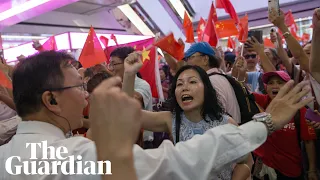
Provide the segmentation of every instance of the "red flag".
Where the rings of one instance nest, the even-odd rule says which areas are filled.
[[[113,34],[111,34],[110,38],[115,42],[117,46],[119,45],[117,41],[116,36]]]
[[[57,46],[56,43],[55,38],[56,37],[52,36],[42,45],[40,45],[38,41],[38,43],[37,48],[34,43],[33,47],[40,52],[43,51],[57,50]]]
[[[100,41],[105,45],[103,46],[108,47],[108,45],[109,39],[104,36],[100,36]]]
[[[248,16],[247,14],[242,18],[240,18],[239,29],[239,36],[238,38],[240,42],[245,43],[247,41],[248,35]]]
[[[232,19],[229,19],[225,20],[217,21],[215,24],[217,35],[220,38],[228,37],[233,36],[237,36],[239,34],[238,31],[237,27],[235,25],[235,21]]]
[[[197,32],[198,38],[198,42],[201,42],[202,40],[203,34],[205,29],[206,23],[206,22],[201,16],[199,23],[198,22]]]
[[[290,32],[293,37],[295,37],[296,40],[301,41],[301,39],[297,34],[297,30],[295,26],[296,25],[291,25],[289,28]]]
[[[239,24],[239,19],[237,14],[234,8],[234,7],[230,1],[231,0],[217,0],[216,3],[216,7],[220,9],[225,9],[225,12],[229,14],[231,18],[235,21],[236,24]]]
[[[271,41],[269,38],[264,38],[264,46],[267,47],[271,48],[275,48],[275,46]]]
[[[302,41],[307,42],[310,40],[310,34],[306,33],[303,33],[302,37]]]
[[[215,22],[217,22],[217,17],[216,10],[213,3],[212,2],[208,18],[207,24],[203,35],[203,40],[204,42],[208,42],[210,45],[215,47],[216,46],[218,42],[218,38],[216,33]]]
[[[121,45],[124,46],[129,46],[133,47],[138,51],[142,51],[143,66],[142,67],[140,71],[142,78],[143,79],[148,82],[151,88],[153,98],[158,98],[158,93],[156,79],[157,74],[155,68],[157,63],[156,58],[157,54],[156,47],[152,45],[154,41],[154,37],[149,39],[143,40],[125,44]],[[119,47],[117,46],[111,46],[106,48],[106,52],[108,57],[110,57],[111,52],[117,48]]]
[[[12,83],[5,74],[1,71],[0,72],[0,82],[1,86],[6,87],[4,88],[12,89]]]
[[[84,68],[88,68],[93,66],[97,64],[100,64],[106,61],[106,56],[98,38],[92,26],[90,29],[85,43],[79,58],[79,60]]]
[[[186,11],[185,10],[184,17],[183,25],[185,32],[186,37],[186,41],[187,43],[191,43],[195,42],[194,38],[193,25],[191,20],[188,15]]]
[[[235,42],[230,36],[228,39],[227,47],[233,49],[235,49],[235,45],[236,47]]]
[[[155,47],[156,46],[165,51],[173,57],[178,60],[182,60],[184,56],[184,46],[178,43],[175,39],[173,33],[170,33],[170,34],[160,40],[155,43]]]
[[[289,27],[293,26],[295,29],[296,32],[298,29],[298,28],[293,15],[291,10],[290,10],[286,13],[285,14],[285,24]]]

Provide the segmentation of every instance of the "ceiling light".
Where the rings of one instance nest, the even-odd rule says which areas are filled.
[[[12,17],[16,15],[24,12],[38,6],[48,2],[52,0],[31,0],[24,3],[17,5],[19,6],[14,6],[14,7],[5,11],[1,13],[0,14],[0,21],[2,21],[8,18]]]
[[[180,0],[169,0],[172,5],[175,9],[178,14],[181,18],[182,19],[184,19],[184,12],[187,12],[188,16],[190,17],[190,16],[187,10],[186,10],[184,6],[181,2]]]

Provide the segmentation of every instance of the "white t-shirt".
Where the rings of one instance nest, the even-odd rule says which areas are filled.
[[[144,80],[136,76],[134,86],[134,90],[139,93],[143,97],[144,105],[144,110],[152,111],[152,94],[150,85]]]
[[[150,85],[144,80],[136,76],[134,86],[134,90],[140,94],[141,94],[142,98],[143,98],[144,106],[144,110],[151,111],[153,110],[152,103],[152,94]],[[153,136],[153,132],[144,130],[143,137],[144,141],[153,141],[154,137]]]

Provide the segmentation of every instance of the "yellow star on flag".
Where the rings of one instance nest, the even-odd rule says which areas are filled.
[[[136,51],[137,46],[135,44],[134,48]]]
[[[142,62],[147,61],[145,60],[150,60],[149,54],[150,52],[150,50],[146,50],[145,46],[144,48],[143,46],[142,57]]]

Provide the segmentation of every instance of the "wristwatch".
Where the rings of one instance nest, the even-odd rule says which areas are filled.
[[[263,113],[259,113],[253,116],[253,120],[257,122],[261,122],[265,124],[267,128],[268,132],[268,135],[272,134],[275,130],[275,126],[272,120],[272,118],[271,114],[264,112]]]

